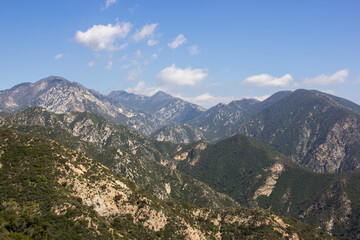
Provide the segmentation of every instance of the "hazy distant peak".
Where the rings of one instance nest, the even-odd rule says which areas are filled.
[[[168,97],[166,98],[173,97],[171,95],[162,91],[159,91],[155,93],[152,97]]]
[[[44,78],[38,81],[38,83],[42,82],[53,83],[58,83],[56,82],[63,83],[72,83],[72,82],[62,77],[58,76],[50,76],[45,78]]]

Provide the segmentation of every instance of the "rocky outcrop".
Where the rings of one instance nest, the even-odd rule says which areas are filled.
[[[265,184],[256,190],[254,194],[253,199],[255,200],[261,195],[263,195],[269,197],[273,190],[276,184],[280,174],[284,171],[284,165],[279,163],[275,163],[268,171],[270,171],[270,175],[266,178],[266,180]]]
[[[155,198],[131,182],[114,173],[95,160],[81,153],[66,148],[55,141],[36,135],[27,135],[7,130],[0,130],[0,145],[4,146],[5,156],[0,160],[4,167],[0,169],[0,186],[1,218],[0,236],[6,239],[14,235],[18,238],[23,236],[29,237],[44,236],[48,238],[83,237],[89,239],[117,239],[121,238],[148,239],[219,239],[239,237],[268,239],[277,236],[281,238],[308,237],[322,239],[333,239],[329,236],[307,225],[304,231],[303,224],[293,219],[278,216],[265,210],[241,208],[209,209],[197,207],[186,204],[167,203]],[[24,154],[18,154],[19,148]],[[9,189],[9,183],[12,191],[4,191]],[[19,214],[26,217],[17,218]],[[22,224],[17,224],[19,219]]]
[[[174,97],[164,92],[160,91],[156,93],[152,96],[147,96],[137,95],[132,93],[128,93],[124,91],[112,91],[107,97],[113,104],[118,105],[116,104],[124,105],[131,108],[150,114],[157,118],[163,119],[169,122],[177,124],[182,124],[187,122],[203,113],[205,109],[195,104],[190,103],[179,98]]]
[[[42,107],[49,111],[60,114],[74,111],[83,112],[88,111],[99,114],[109,119],[129,126],[145,134],[149,134],[162,126],[166,125],[166,121],[157,118],[119,104],[115,105],[106,99],[106,97],[94,91],[87,89],[83,86],[75,82],[71,82],[63,78],[55,76],[52,76],[33,83],[24,83],[13,87],[12,89],[0,91],[0,109],[9,112],[15,112],[33,106],[37,106]]]
[[[353,111],[355,104],[350,105],[352,108],[342,105],[342,101],[335,101],[326,94],[317,91],[297,90],[254,115],[251,119],[240,127],[239,131],[270,145],[296,162],[316,172],[327,173],[344,172],[358,169],[360,165],[360,152],[358,147],[360,144],[360,115],[355,111]]]
[[[176,143],[190,143],[194,142],[199,141],[204,138],[203,134],[198,130],[193,128],[188,125],[168,125],[154,132],[151,136],[153,138],[157,140],[158,141],[164,141]]]

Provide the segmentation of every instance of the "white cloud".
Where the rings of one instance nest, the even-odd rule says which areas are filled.
[[[117,0],[106,0],[106,4],[105,8],[107,8],[113,4],[117,2]]]
[[[182,97],[183,99],[188,101],[199,105],[206,108],[209,108],[216,105],[220,103],[225,103],[227,104],[232,101],[236,99],[237,98],[232,97],[214,96],[207,92],[195,97]]]
[[[189,46],[188,49],[189,53],[191,56],[198,55],[199,54],[198,45],[191,45],[193,46]]]
[[[116,39],[124,39],[128,34],[132,26],[129,22],[124,22],[122,23],[117,23],[114,25],[110,24],[106,25],[94,25],[85,32],[77,31],[75,36],[75,40],[87,47],[91,48],[98,51],[103,50],[108,50],[112,51],[115,50],[119,50],[126,47],[126,43],[120,46],[114,46]]]
[[[140,68],[135,68],[137,69],[133,69],[129,71],[126,79],[129,81],[133,81],[138,79],[142,73],[142,69]]]
[[[179,48],[178,47],[186,42],[186,39],[183,34],[179,34],[173,41],[174,42],[169,43],[168,46],[173,49]]]
[[[147,41],[147,45],[149,46],[153,46],[158,44],[158,40],[150,39]]]
[[[89,67],[93,67],[95,64],[95,62],[89,62],[88,65]]]
[[[168,84],[193,86],[197,83],[202,81],[208,74],[206,69],[192,69],[189,67],[185,69],[177,68],[174,63],[171,66],[166,68],[162,70],[157,74],[157,78],[164,83]]]
[[[334,90],[324,90],[326,91],[322,91],[329,94],[334,95],[336,94],[336,91]]]
[[[158,56],[155,52],[152,56],[152,59],[156,60],[157,58],[158,60]]]
[[[141,50],[139,49],[134,53],[134,57],[137,59],[142,58],[143,55],[142,54]]]
[[[158,24],[156,23],[152,24],[148,24],[144,26],[143,27],[141,30],[137,30],[135,34],[133,35],[133,39],[137,42],[143,39],[153,37],[155,29],[156,28]]]
[[[135,10],[141,5],[139,4],[134,5],[133,7],[129,8],[128,9],[131,14],[134,14]]]
[[[165,90],[163,88],[159,87],[157,87],[147,86],[145,82],[143,81],[139,81],[137,85],[135,87],[126,89],[125,91],[137,94],[145,95],[150,96],[161,90]]]
[[[55,56],[54,57],[55,61],[56,60],[61,58],[65,55],[61,53],[62,54],[58,54]]]
[[[113,63],[112,61],[108,61],[108,63],[106,67],[107,70],[111,70]]]
[[[127,55],[126,54],[122,56],[119,60],[119,61],[123,61],[127,60]]]
[[[290,84],[293,80],[292,76],[289,74],[287,74],[279,78],[277,78],[267,74],[259,74],[261,75],[257,75],[251,76],[247,78],[242,82],[256,85],[262,87],[269,87],[267,86],[274,87],[285,87],[290,85]]]
[[[256,96],[251,98],[253,98],[259,101],[263,101],[270,97],[272,95],[265,95],[261,96]]]
[[[122,66],[121,69],[124,70],[129,69],[130,65],[131,64],[126,64]]]
[[[322,74],[317,76],[313,78],[305,78],[303,82],[306,85],[328,85],[337,83],[341,83],[345,81],[348,75],[348,69],[344,69],[339,71],[331,75]]]

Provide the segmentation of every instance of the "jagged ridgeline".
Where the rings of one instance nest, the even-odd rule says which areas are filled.
[[[0,207],[0,239],[7,239],[162,239],[216,239],[221,237],[225,239],[243,238],[255,239],[281,239],[285,238],[300,239],[331,239],[331,237],[299,221],[289,218],[278,216],[265,210],[241,208],[211,209],[195,207],[188,204],[178,204],[171,202],[164,202],[154,197],[128,180],[114,173],[97,161],[80,152],[69,149],[51,139],[43,137],[37,134],[24,134],[6,129],[0,129]]]
[[[359,169],[360,163],[360,106],[345,99],[317,91],[300,89],[293,92],[288,91],[278,92],[262,102],[252,99],[245,99],[231,102],[227,105],[220,104],[211,108],[196,118],[187,123],[193,127],[198,128],[209,142],[216,142],[238,133],[243,133],[271,146],[300,164],[314,171],[325,173],[344,172]]]
[[[201,142],[190,145],[173,158],[172,166],[204,182],[218,191],[230,196],[242,205],[249,206],[257,206],[300,219],[329,232],[342,239],[358,239],[360,235],[359,221],[360,207],[359,203],[360,193],[358,186],[360,186],[360,172],[356,171],[339,174],[322,174],[313,172],[299,165],[272,148],[250,137],[242,135],[236,135],[215,144],[210,144],[206,142]]]
[[[360,213],[359,169],[360,163],[360,106],[347,100],[317,91],[302,90],[277,92],[263,102],[252,99],[237,100],[227,104],[220,104],[207,110],[160,91],[150,97],[119,91],[104,95],[59,77],[50,77],[34,83],[24,83],[0,92],[0,126],[25,133],[35,133],[49,137],[69,150],[84,154],[107,167],[112,174],[116,173],[144,188],[160,202],[170,202],[178,209],[180,205],[172,202],[180,202],[213,208],[243,205],[251,207],[259,207],[297,218],[329,232],[342,239],[358,239],[360,235],[359,219]],[[37,232],[33,227],[22,234]],[[256,138],[244,137],[240,133]],[[154,235],[146,235],[149,239]]]
[[[89,112],[81,113],[77,112],[62,114],[55,114],[38,107],[33,107],[4,117],[3,121],[7,126],[22,132],[36,132],[50,137],[57,140],[64,145],[75,150],[82,151],[95,158],[100,160],[106,166],[147,189],[152,194],[161,199],[183,202],[212,207],[233,206],[236,202],[224,194],[220,194],[207,185],[193,178],[174,169],[163,166],[171,158],[173,154],[182,149],[181,145],[174,144],[163,142],[158,142],[150,138],[146,137],[131,129],[125,126],[117,125],[102,117]]]
[[[360,198],[359,193],[356,189],[357,183],[356,173],[342,176],[316,174],[298,165],[268,146],[249,137],[238,135],[213,145],[203,141],[188,145],[174,144],[154,141],[124,126],[116,125],[105,119],[89,112],[79,113],[54,114],[37,107],[33,107],[16,113],[12,115],[0,115],[0,121],[13,129],[24,132],[34,132],[51,137],[69,148],[89,154],[116,172],[144,187],[151,193],[162,200],[184,202],[211,207],[233,206],[238,204],[268,208],[280,213],[302,219],[312,224],[337,235],[356,236],[358,219],[356,219],[359,207],[356,203],[356,199]]]
[[[345,99],[317,91],[300,89],[293,92],[287,91],[277,92],[264,101],[249,99],[236,100],[228,104],[219,104],[207,110],[163,92],[159,92],[150,97],[128,93],[124,91],[115,91],[107,95],[103,95],[93,90],[89,90],[75,82],[71,82],[60,77],[52,76],[33,83],[25,83],[15,86],[11,89],[0,91],[0,110],[11,113],[33,106],[39,106],[56,113],[63,113],[75,111],[83,112],[88,111],[98,114],[112,121],[126,125],[144,134],[162,141],[181,142],[190,142],[205,138],[210,142],[216,142],[238,133],[242,133],[253,137],[262,142],[270,145],[293,160],[310,169],[317,172],[329,173],[350,171],[358,169],[360,165],[360,106]]]
[[[206,110],[201,107],[178,98],[173,97],[163,92],[159,92],[151,97],[144,96],[127,93],[124,91],[115,91],[106,96],[96,91],[88,89],[78,83],[69,81],[61,77],[55,76],[51,76],[32,83],[23,83],[15,86],[11,89],[0,91],[0,110],[12,113],[33,106],[39,106],[56,113],[62,113],[76,111],[80,112],[89,111],[103,116],[115,122],[129,126],[146,135],[149,135],[158,129],[169,124],[181,124],[201,114]]]
[[[238,131],[244,133],[272,146],[277,150],[288,156],[293,160],[310,169],[318,172],[327,173],[344,172],[359,169],[360,165],[360,121],[359,106],[347,100],[316,91],[302,90],[297,90],[254,115],[251,120],[241,126]]]

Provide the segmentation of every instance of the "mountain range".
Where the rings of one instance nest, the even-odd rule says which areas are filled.
[[[174,97],[161,91],[150,97],[128,93],[124,91],[114,91],[107,95],[103,95],[93,90],[89,90],[77,83],[58,77],[52,76],[33,83],[22,83],[8,90],[0,91],[0,111],[12,113],[33,106],[39,106],[56,113],[63,113],[77,111],[81,112],[88,111],[98,114],[114,122],[129,126],[143,134],[150,136],[160,141],[167,141],[177,143],[187,143],[204,139],[214,143],[238,133],[243,133],[271,146],[300,164],[316,172],[331,173],[358,169],[360,165],[360,152],[359,148],[360,130],[360,106],[343,98],[312,90],[281,91],[274,94],[264,101],[249,99],[236,100],[228,104],[219,104],[207,110],[196,105]]]
[[[0,239],[160,239],[216,239],[223,238],[228,239],[241,237],[246,239],[261,238],[275,239],[286,238],[298,239],[303,238],[333,239],[330,236],[303,223],[290,218],[282,217],[265,210],[239,207],[223,209],[210,209],[197,207],[183,203],[165,202],[157,199],[130,181],[112,172],[97,161],[80,152],[69,149],[51,139],[34,134],[23,134],[9,130],[0,129],[0,144],[1,148],[0,167],[0,199],[1,203],[0,214]]]
[[[191,232],[197,232],[198,239],[220,236],[247,236],[243,227],[228,226],[230,231],[215,231],[197,223],[191,212],[220,208],[216,210],[226,214],[243,209],[257,215],[252,208],[262,208],[299,219],[343,239],[355,239],[360,237],[359,217],[360,213],[360,193],[358,189],[360,176],[360,106],[345,99],[317,91],[300,89],[295,91],[277,92],[264,101],[249,99],[236,100],[228,104],[219,104],[207,110],[201,107],[160,91],[150,97],[119,91],[104,95],[62,78],[53,76],[34,83],[24,83],[7,90],[0,91],[0,126],[5,134],[26,138],[39,138],[45,145],[51,142],[85,157],[88,165],[94,162],[112,176],[122,176],[120,181],[146,189],[148,196],[171,212],[177,211],[190,213],[185,218],[194,219]],[[165,238],[164,232],[153,226],[151,231],[133,214],[129,221],[120,223],[120,229],[108,224],[113,221],[101,214],[94,219],[84,210],[83,216],[89,216],[91,220],[122,236],[134,238],[129,232],[124,233],[124,229],[133,228],[142,236]],[[82,199],[79,206],[82,210],[102,203],[76,195]],[[18,233],[25,236],[36,228],[19,227]],[[310,231],[312,237],[328,237],[319,232]],[[260,235],[250,226],[249,238]],[[208,212],[200,218],[207,223],[211,221]],[[304,233],[300,231],[286,237],[294,239]],[[7,214],[16,210],[5,207],[0,210]],[[95,185],[88,186],[88,191],[99,192]],[[6,228],[3,232],[7,236],[16,230]],[[21,163],[26,160],[21,152],[17,152]],[[10,220],[0,216],[5,227]],[[85,175],[101,182],[104,176],[93,177]],[[52,226],[43,230],[53,235]],[[276,236],[266,230],[263,236]],[[173,218],[171,226],[180,226]],[[184,237],[186,233],[171,231]],[[30,149],[42,148],[38,144]],[[38,164],[38,160],[35,156],[31,158]],[[0,156],[2,167],[6,164]],[[19,179],[19,189],[24,187]],[[77,191],[71,184],[70,191]],[[75,183],[71,176],[67,181]],[[90,234],[99,234],[91,229]],[[184,206],[192,211],[182,210]],[[104,204],[113,204],[107,200]],[[18,172],[22,170],[13,168]]]

